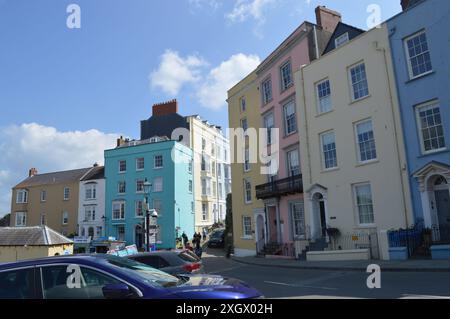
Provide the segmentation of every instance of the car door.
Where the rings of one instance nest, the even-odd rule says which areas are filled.
[[[0,272],[0,299],[37,299],[36,291],[35,268],[33,267],[26,267],[28,268],[23,268],[7,270]]]
[[[107,274],[82,265],[51,265],[40,267],[40,272],[42,287],[42,295],[44,299],[105,299],[102,289],[105,285],[124,283],[119,280]]]

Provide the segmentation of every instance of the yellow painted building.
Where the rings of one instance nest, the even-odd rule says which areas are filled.
[[[72,254],[73,252],[73,243],[72,241],[51,229],[45,226],[38,226],[34,227],[8,227],[0,228],[0,263],[14,262],[16,261],[48,257],[59,255]]]
[[[255,238],[257,233],[264,237],[264,229],[256,233],[256,225],[255,216],[264,213],[264,202],[256,199],[255,185],[264,184],[267,180],[267,176],[260,173],[261,166],[258,159],[257,163],[250,163],[246,168],[242,160],[237,161],[237,151],[235,151],[231,160],[232,192],[233,227],[234,247],[235,256],[251,256],[256,254],[256,248],[257,242],[264,238]],[[261,118],[259,110],[260,101],[260,97],[256,72],[253,72],[234,87],[228,91],[229,128],[234,129],[246,127],[258,129],[262,127]],[[233,142],[230,135],[230,147],[236,149],[237,144],[240,137],[243,144],[243,136],[235,138]],[[249,199],[246,195],[245,185],[251,194]],[[253,143],[257,142],[252,140]]]
[[[89,168],[43,174],[38,174],[37,170],[33,168],[29,173],[29,177],[21,182],[13,188],[12,193],[10,226],[14,227],[37,226],[46,225],[66,236],[77,234],[79,195],[79,187],[80,179],[93,168]]]

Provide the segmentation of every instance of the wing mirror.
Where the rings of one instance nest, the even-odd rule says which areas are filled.
[[[129,286],[123,283],[119,283],[115,284],[111,284],[105,285],[102,289],[103,294],[106,299],[130,299],[136,297],[136,294],[131,290]]]

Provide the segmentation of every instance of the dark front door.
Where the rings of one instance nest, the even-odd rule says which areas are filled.
[[[450,242],[450,194],[448,190],[439,190],[435,192],[435,197],[436,201],[437,211],[439,226],[440,240],[446,242]]]
[[[326,237],[327,234],[326,229],[327,229],[326,222],[325,205],[324,201],[323,200],[319,202],[320,212],[321,231],[321,233],[322,237]]]

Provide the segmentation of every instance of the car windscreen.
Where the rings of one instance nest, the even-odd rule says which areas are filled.
[[[140,279],[149,284],[153,286],[166,287],[170,287],[179,284],[179,279],[173,276],[149,266],[130,259],[109,255],[105,255],[101,257],[103,257],[104,261],[110,265],[121,268],[121,270],[127,272],[128,274],[140,277]]]
[[[211,238],[221,238],[223,234],[223,232],[215,232],[211,234]]]

